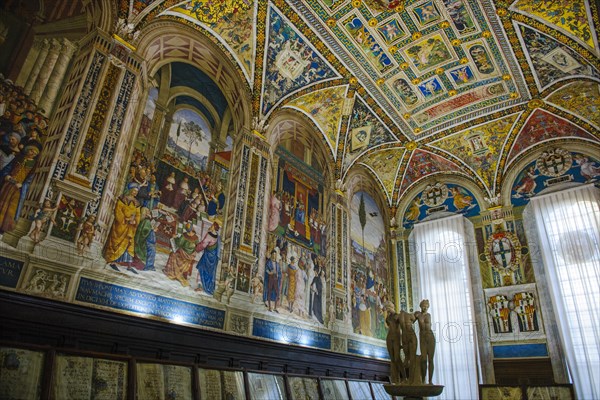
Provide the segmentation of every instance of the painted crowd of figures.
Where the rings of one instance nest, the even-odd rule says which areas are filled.
[[[351,273],[351,308],[352,324],[354,332],[367,336],[375,337],[381,339],[385,339],[387,332],[385,321],[385,307],[390,299],[386,288],[382,282],[378,280],[371,268],[367,268],[366,272],[354,268]]]
[[[324,218],[318,213],[316,208],[310,209],[310,214],[307,219],[306,207],[301,193],[296,200],[292,194],[285,191],[273,193],[270,200],[268,226],[268,231],[284,235],[288,234],[290,237],[303,239],[308,245],[312,249],[319,254],[324,255],[326,244],[326,226]]]
[[[103,249],[103,257],[113,270],[120,271],[120,266],[135,274],[139,271],[155,271],[157,267],[156,262],[157,249],[170,253],[162,271],[169,279],[179,281],[183,287],[191,286],[189,281],[195,264],[198,271],[198,280],[194,284],[196,290],[212,295],[215,289],[215,276],[219,258],[220,226],[218,219],[223,211],[225,200],[220,181],[213,185],[208,174],[199,171],[196,176],[198,183],[193,190],[189,175],[183,176],[177,183],[175,171],[170,171],[161,185],[157,184],[155,164],[148,161],[144,155],[136,151],[131,164],[129,179],[124,193],[118,198],[114,211],[114,220]],[[197,263],[195,257],[202,253]]]
[[[37,112],[37,105],[25,95],[22,87],[17,86],[0,75],[0,233],[10,232],[14,229],[21,212],[32,179],[38,156],[41,151],[43,141],[47,134],[48,120]]]
[[[326,270],[323,258],[307,251],[301,251],[299,256],[285,240],[278,239],[269,254],[265,266],[262,285],[263,289],[263,301],[266,308],[271,312],[279,313],[282,308],[286,311],[299,317],[313,319],[324,325],[324,319],[326,280]]]

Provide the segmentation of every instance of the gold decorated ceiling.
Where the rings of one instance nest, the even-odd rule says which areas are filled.
[[[559,134],[549,128],[537,135],[540,142],[551,140],[557,135],[599,142],[600,112],[598,38],[598,10],[593,2],[581,0],[519,0],[515,1],[467,0],[271,0],[175,1],[121,0],[119,16],[140,29],[155,19],[174,19],[199,29],[227,53],[245,80],[252,97],[253,114],[266,122],[283,109],[291,109],[311,120],[313,126],[321,132],[323,144],[329,150],[337,178],[342,178],[359,165],[372,172],[391,208],[397,205],[402,194],[424,177],[438,173],[450,173],[462,175],[473,181],[491,198],[498,193],[511,158],[531,147],[530,138],[520,133],[534,131],[531,124],[561,126]]]

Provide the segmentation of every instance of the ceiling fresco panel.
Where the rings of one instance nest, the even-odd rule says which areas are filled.
[[[517,0],[511,7],[512,10],[530,15],[539,20],[568,35],[578,41],[593,49],[597,49],[597,37],[591,22],[592,18],[588,9],[588,3],[584,0]]]
[[[225,9],[220,13],[211,16],[210,11],[201,1],[190,0],[161,13],[163,15],[169,15],[182,18],[202,26],[214,34],[234,56],[243,71],[246,78],[249,82],[253,81],[256,34],[256,2],[238,0],[230,4],[231,8]]]
[[[366,104],[363,99],[357,96],[350,119],[349,128],[346,139],[346,149],[343,161],[344,169],[347,169],[359,155],[365,153],[367,150],[386,143],[398,143],[398,140],[372,110]]]
[[[398,172],[406,153],[405,148],[392,148],[371,153],[361,159],[360,163],[370,169],[378,178],[385,191],[389,204],[391,204],[393,194],[396,182]]]
[[[552,103],[559,107],[577,115],[585,119],[597,127],[600,127],[600,84],[589,81],[580,81],[569,84],[563,87],[552,94],[546,99],[549,103]]]
[[[461,172],[461,168],[456,164],[440,156],[424,150],[416,149],[412,153],[402,180],[399,193],[401,195],[413,184],[422,178],[438,172]]]
[[[579,75],[595,77],[599,77],[600,75],[583,57],[570,48],[547,35],[528,26],[515,23],[517,33],[526,52],[529,63],[534,72],[538,85],[540,91],[546,88],[555,81],[575,75]]]
[[[313,26],[326,41],[339,60],[360,81],[361,85],[402,131],[414,139],[448,126],[458,117],[513,104],[519,99],[526,99],[528,95],[524,80],[516,67],[516,61],[490,1],[445,0],[407,1],[404,10],[400,12],[385,7],[377,1],[345,2],[318,0],[290,1],[299,14]],[[425,112],[441,103],[454,103],[454,97],[473,92],[482,87],[500,88],[504,89],[488,91],[485,96],[463,96],[462,101],[469,99],[472,107],[445,107],[442,112]],[[491,86],[494,82],[504,86]]]
[[[457,157],[474,170],[484,183],[490,192],[493,192],[495,176],[501,154],[506,140],[520,114],[514,114],[507,117],[465,130],[449,137],[439,140],[429,145],[447,152]]]
[[[338,140],[338,135],[341,122],[343,115],[343,108],[348,87],[346,86],[338,86],[317,91],[304,95],[287,103],[285,107],[291,107],[299,109],[311,118],[320,129],[324,136],[335,159]]]
[[[291,93],[301,88],[323,80],[339,77],[328,62],[316,51],[311,43],[297,31],[293,24],[289,21],[272,6],[268,10],[268,33],[263,81],[264,81],[261,111],[266,116],[279,101]]]
[[[506,165],[508,166],[512,160],[524,151],[529,148],[544,141],[560,138],[572,137],[585,139],[597,142],[598,140],[594,136],[568,121],[551,114],[543,110],[539,109],[532,114],[523,128],[515,139],[509,154]]]

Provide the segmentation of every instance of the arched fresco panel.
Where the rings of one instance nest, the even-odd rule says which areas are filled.
[[[454,184],[445,184],[437,181],[436,183],[427,185],[426,188],[415,196],[410,203],[404,214],[402,222],[404,228],[411,229],[414,224],[438,212],[449,212],[462,214],[466,217],[471,217],[479,215],[481,209],[473,193],[468,189],[460,185]]]
[[[129,172],[121,195],[114,209],[114,219],[103,247],[103,257],[112,270],[123,273],[130,277],[143,273],[145,280],[156,282],[169,291],[212,296],[215,290],[216,276],[219,258],[220,232],[223,222],[223,214],[226,204],[226,197],[223,190],[227,183],[227,175],[223,176],[220,166],[215,163],[215,156],[211,157],[210,142],[213,135],[204,119],[195,112],[187,109],[181,109],[174,113],[172,122],[163,133],[165,146],[152,155],[144,154],[144,136],[140,135],[129,166]],[[134,240],[123,240],[131,236]],[[147,102],[152,103],[152,95]]]
[[[263,278],[263,301],[269,310],[283,315],[317,322],[322,325],[325,323],[325,311],[329,308],[326,303],[328,286],[326,282],[331,274],[326,268],[327,228],[325,216],[324,187],[324,178],[321,171],[305,163],[303,148],[299,141],[291,147],[297,151],[295,155],[280,145],[276,150],[278,162],[269,203],[268,220],[267,229],[269,233],[267,248],[268,257]],[[279,263],[280,275],[273,273],[274,262]]]
[[[384,306],[389,299],[391,276],[388,266],[384,224],[379,208],[373,198],[367,192],[359,191],[352,196],[351,207],[351,246],[350,250],[351,264],[351,310],[352,326],[354,333],[385,340],[387,333],[385,322]]]
[[[600,178],[600,161],[596,158],[588,156],[579,152],[574,152],[560,148],[551,148],[542,152],[537,159],[531,162],[522,169],[517,176],[513,184],[511,191],[511,201],[514,206],[523,206],[528,203],[530,198],[547,188],[567,182],[587,182],[585,183],[597,182]]]

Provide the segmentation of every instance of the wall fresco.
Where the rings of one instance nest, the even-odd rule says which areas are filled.
[[[269,202],[267,229],[270,233],[267,248],[268,258],[264,267],[264,273],[256,278],[262,281],[263,294],[261,299],[268,310],[285,316],[317,322],[323,326],[329,317],[326,313],[331,301],[328,283],[331,275],[326,266],[327,234],[322,176],[281,148],[275,184]]]
[[[534,196],[543,190],[554,185],[566,182],[583,182],[587,183],[596,182],[600,179],[600,160],[577,152],[572,152],[559,148],[554,148],[542,152],[538,158],[524,167],[515,179],[511,192],[511,201],[514,206],[523,206],[527,204],[530,198]]]
[[[114,210],[114,218],[103,249],[103,257],[113,272],[160,282],[173,291],[195,293],[212,296],[215,290],[217,267],[220,249],[220,229],[223,225],[223,216],[226,200],[223,189],[227,182],[211,174],[212,166],[208,158],[209,152],[210,131],[205,122],[193,111],[182,109],[174,114],[173,122],[167,132],[166,147],[156,158],[148,157],[138,150],[134,152],[123,194],[118,198]]]
[[[359,192],[353,195],[351,206],[351,284],[351,307],[352,327],[355,333],[366,336],[385,339],[387,332],[385,321],[385,305],[390,299],[392,278],[388,266],[384,225],[379,208],[369,194],[365,192]]]
[[[450,212],[460,214],[469,217],[479,215],[481,209],[475,197],[471,191],[459,185],[436,182],[438,183],[428,185],[425,189],[414,197],[410,203],[404,214],[402,222],[405,229],[411,229],[414,224],[437,212]]]
[[[47,136],[48,124],[48,119],[38,113],[35,103],[23,93],[23,88],[16,86],[8,81],[0,80],[0,152],[0,234],[14,230],[32,181],[38,157],[42,149]]]

